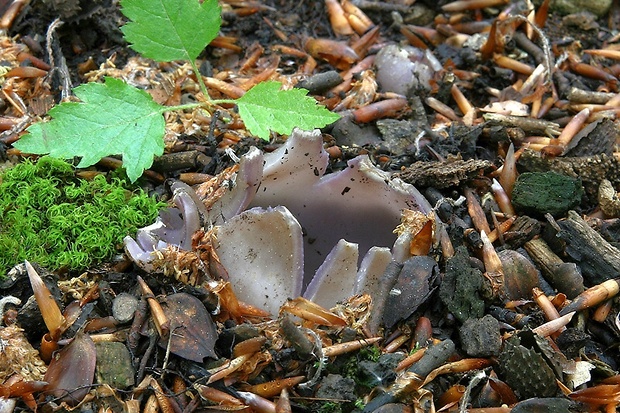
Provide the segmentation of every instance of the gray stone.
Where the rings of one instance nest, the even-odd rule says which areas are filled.
[[[135,312],[138,307],[139,302],[138,298],[128,293],[120,293],[114,298],[112,306],[112,310],[114,318],[121,324],[130,322],[133,318]]]
[[[470,357],[481,357],[496,356],[500,353],[501,339],[499,322],[490,315],[487,315],[479,319],[468,319],[459,330],[462,348]]]
[[[380,356],[377,362],[365,360],[359,362],[357,374],[357,380],[368,387],[373,388],[377,386],[381,386],[393,381],[396,376],[395,370],[397,366],[406,356],[402,353],[387,353]]]
[[[135,372],[132,366],[131,356],[126,346],[119,342],[102,342],[95,343],[97,355],[96,368],[95,374],[97,383],[102,384],[107,384],[113,388],[124,389],[134,386],[135,382]]]
[[[593,13],[598,17],[604,16],[609,10],[612,4],[613,0],[594,0],[596,1],[588,0],[552,0],[550,6],[550,11],[562,14],[566,14],[577,13],[583,11],[588,11]]]
[[[382,140],[379,132],[375,126],[371,125],[360,125],[356,123],[350,115],[342,117],[333,124],[332,135],[335,139],[337,144],[341,146],[351,146],[378,145],[382,143]]]
[[[355,390],[355,381],[351,378],[347,378],[337,374],[330,374],[321,380],[320,386],[315,397],[319,399],[330,399],[354,401],[356,399]]]

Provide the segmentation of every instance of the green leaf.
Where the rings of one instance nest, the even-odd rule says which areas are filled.
[[[293,128],[297,127],[303,130],[310,130],[323,127],[338,120],[340,116],[317,104],[316,100],[307,96],[308,91],[304,89],[293,89],[284,91],[280,90],[281,83],[273,81],[258,83],[244,95],[234,102],[238,105],[239,113],[249,131],[263,139],[268,140],[270,130],[283,134],[290,134]]]
[[[154,102],[150,95],[117,79],[107,77],[104,83],[88,83],[73,89],[74,93],[82,102],[65,102],[51,109],[48,114],[53,118],[50,122],[33,124],[26,130],[30,133],[23,136],[13,146],[24,152],[38,154],[49,154],[54,157],[67,159],[74,157],[83,157],[77,167],[86,167],[92,165],[105,156],[121,154],[129,178],[133,182],[140,177],[144,170],[151,166],[155,155],[162,155],[164,147],[163,137],[165,130],[165,122],[162,114],[166,109]]]
[[[131,43],[131,47],[145,57],[164,62],[176,60],[184,60],[193,61],[201,52],[217,35],[221,25],[220,7],[217,0],[205,0],[202,4],[197,0],[121,0],[122,13],[132,21],[121,27],[127,41]]]

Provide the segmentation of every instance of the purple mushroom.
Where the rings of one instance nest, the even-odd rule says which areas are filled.
[[[416,209],[426,213],[432,208],[415,188],[376,168],[366,156],[360,156],[348,162],[348,168],[325,176],[328,160],[319,131],[307,132],[295,130],[284,145],[274,152],[264,155],[254,148],[241,158],[234,187],[207,210],[188,186],[178,183],[173,186],[174,200],[177,206],[163,211],[155,224],[139,230],[135,240],[129,237],[124,240],[127,254],[146,271],[156,271],[153,265],[157,250],[170,244],[187,249],[187,240],[202,226],[214,225],[216,234],[214,247],[239,299],[276,314],[287,297],[295,297],[301,294],[323,306],[330,307],[354,293],[371,292],[391,258],[401,262],[408,257],[407,239],[398,239],[392,230],[399,224],[402,209]]]

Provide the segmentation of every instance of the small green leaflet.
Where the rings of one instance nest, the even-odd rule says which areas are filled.
[[[128,176],[132,182],[138,179],[145,169],[149,168],[152,164],[154,156],[162,155],[164,148],[163,136],[165,131],[165,121],[162,113],[167,109],[154,102],[148,93],[128,85],[121,80],[107,77],[104,83],[87,83],[72,90],[82,102],[65,102],[51,109],[48,114],[54,119],[45,123],[40,122],[32,125],[26,130],[30,133],[23,136],[13,146],[26,153],[45,154],[64,159],[82,157],[78,167],[86,167],[92,165],[105,156],[121,154]]]
[[[126,40],[131,43],[131,47],[145,57],[164,62],[176,60],[184,60],[193,61],[201,52],[218,34],[221,24],[220,8],[217,0],[205,0],[202,4],[197,0],[121,0],[122,13],[131,20],[121,28]]]
[[[290,134],[295,127],[305,130],[310,130],[323,127],[338,120],[340,116],[317,104],[317,100],[307,96],[308,90],[302,89],[280,90],[281,83],[273,81],[258,83],[243,96],[235,101],[239,110],[239,114],[250,132],[265,140],[269,139],[269,130],[286,135]]]

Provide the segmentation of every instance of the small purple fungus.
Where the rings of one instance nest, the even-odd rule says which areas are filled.
[[[397,238],[393,231],[400,222],[402,209],[413,209],[427,213],[432,209],[416,188],[376,168],[365,155],[352,159],[344,170],[325,175],[328,160],[319,131],[307,132],[295,130],[284,145],[272,153],[264,155],[254,148],[242,157],[234,186],[221,198],[206,208],[190,187],[179,182],[173,185],[173,198],[177,208],[164,209],[155,223],[138,231],[135,239],[125,237],[125,251],[143,270],[155,272],[156,251],[170,245],[185,249],[191,248],[191,235],[202,227],[215,226],[216,240],[213,245],[239,299],[275,314],[287,297],[294,298],[303,292],[304,296],[328,308],[355,293],[372,292],[390,260],[402,261],[408,257],[408,240],[402,235]]]

